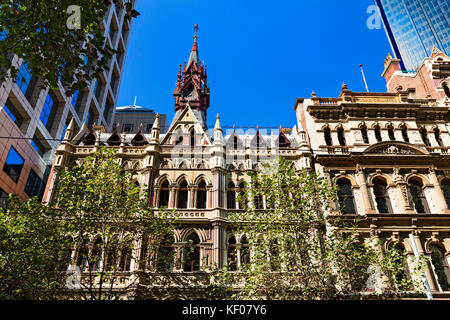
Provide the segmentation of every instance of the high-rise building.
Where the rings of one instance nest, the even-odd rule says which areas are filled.
[[[134,105],[130,106],[125,106],[117,107],[115,113],[114,122],[115,126],[120,128],[122,132],[127,133],[137,133],[140,129],[144,133],[150,133],[153,125],[156,119],[156,114],[154,110],[140,106]],[[166,114],[159,114],[159,126],[162,132],[165,132],[166,126]]]
[[[19,60],[16,55],[12,60],[20,69],[16,79],[5,82],[0,88],[0,168],[0,196],[2,201],[11,193],[17,194],[23,201],[32,196],[42,197],[56,148],[62,139],[69,122],[73,121],[74,129],[79,129],[83,126],[102,125],[107,128],[111,128],[113,123],[114,115],[131,27],[131,22],[127,22],[124,18],[126,11],[124,7],[116,7],[113,3],[109,8],[101,24],[107,42],[113,49],[117,49],[119,53],[110,58],[109,69],[103,72],[98,80],[94,80],[88,87],[80,91],[76,91],[73,96],[66,96],[63,84],[59,83],[56,89],[42,88],[42,82],[38,77],[31,74],[27,67],[26,61]]]
[[[435,46],[446,54],[450,54],[450,4],[448,1],[436,0],[375,0],[379,8],[388,37],[396,57],[401,60],[401,66],[403,70],[410,71],[415,71],[422,63],[423,59],[427,57],[434,46]]]

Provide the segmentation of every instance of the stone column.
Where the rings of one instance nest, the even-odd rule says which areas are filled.
[[[192,209],[195,208],[196,204],[196,195],[197,197],[196,187],[194,186],[189,186],[188,189],[188,203],[187,207],[188,209]]]
[[[362,169],[358,166],[357,167],[356,171],[357,183],[359,184],[365,209],[364,210],[365,213],[376,213],[376,211],[372,206],[369,196],[365,175]]]
[[[212,236],[213,246],[212,251],[211,264],[216,264],[219,269],[223,266],[223,230],[222,225],[219,221],[215,221],[211,223],[213,228],[212,232]]]
[[[177,193],[177,188],[176,186],[172,186],[168,189],[170,189],[169,198],[169,209],[175,208],[176,207]]]
[[[437,176],[435,172],[435,168],[429,168],[430,175],[431,181],[434,186],[435,192],[437,199],[438,204],[441,209],[440,210],[441,213],[449,213],[450,211],[447,205],[446,199],[445,199],[443,191],[440,184],[439,183]]]
[[[404,207],[405,213],[414,213],[414,211],[410,204],[408,195],[407,184],[403,177],[399,174],[399,170],[398,168],[394,168],[393,170],[393,174],[395,183],[399,189],[401,194],[401,199],[403,203]]]

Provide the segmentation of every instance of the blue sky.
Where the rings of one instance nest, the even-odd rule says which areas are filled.
[[[342,82],[346,83],[352,91],[365,91],[359,64],[363,64],[370,91],[386,91],[385,81],[381,76],[384,58],[391,50],[384,29],[369,30],[365,23],[370,16],[366,11],[374,0],[353,0],[347,1],[327,0],[277,0],[138,0],[137,10],[142,14],[134,22],[117,106],[134,104],[134,97],[138,96],[137,104],[167,114],[169,123],[174,115],[173,92],[177,78],[178,66],[188,58],[193,42],[193,23],[199,23],[198,41],[200,57],[208,66],[208,82],[211,92],[210,107],[208,111],[208,124],[214,124],[216,114],[220,112],[222,125],[291,127],[297,122],[293,108],[297,97],[310,97],[312,90],[320,97],[334,97],[339,95]]]

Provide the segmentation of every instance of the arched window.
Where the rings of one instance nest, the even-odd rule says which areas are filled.
[[[401,129],[403,140],[408,143],[409,143],[409,139],[407,131],[407,129],[406,125],[403,125]]]
[[[178,192],[178,201],[177,208],[183,209],[187,208],[188,202],[188,186],[186,180],[183,180],[183,181],[180,185]]]
[[[432,265],[433,263],[434,272],[437,279],[436,279],[443,291],[447,291],[450,290],[450,272],[446,257],[444,252],[441,247],[435,244],[431,244],[430,246]]]
[[[434,132],[435,139],[439,146],[443,146],[443,142],[440,134],[440,131],[437,127],[436,129],[435,127]]]
[[[423,129],[420,129],[420,134],[425,145],[427,146],[431,146],[430,142],[427,135],[427,130],[425,128],[421,128]]]
[[[132,252],[132,251],[130,246],[126,244],[122,247],[120,261],[119,267],[119,271],[130,271]]]
[[[205,181],[202,180],[199,184],[198,186],[197,193],[197,199],[196,204],[197,204],[196,208],[200,209],[204,209],[206,208],[207,200],[207,192],[206,185]]]
[[[445,93],[448,98],[450,98],[450,90],[449,86],[445,83],[442,85]]]
[[[227,209],[235,209],[236,207],[236,199],[235,186],[233,182],[230,182],[227,187]]]
[[[175,138],[175,143],[176,145],[180,145],[183,144],[184,136],[183,138],[183,133],[181,131],[177,131],[177,132],[174,138]]]
[[[417,179],[411,179],[408,184],[408,190],[411,204],[417,213],[429,213],[429,211],[427,203],[425,196],[423,192],[423,186],[422,182]]]
[[[390,140],[396,140],[395,138],[394,129],[392,125],[388,126],[388,135]]]
[[[94,267],[93,270],[96,271],[100,271],[102,266],[102,250],[103,242],[101,238],[102,237],[98,237],[95,242],[94,245],[92,252],[91,259],[92,262]]]
[[[194,146],[196,145],[195,136],[195,132],[193,128],[190,132],[190,146]]]
[[[379,125],[376,125],[374,128],[375,135],[377,142],[381,142],[382,140],[381,133],[381,129]]]
[[[447,207],[448,208],[450,208],[450,180],[446,179],[447,180],[443,180],[441,184],[445,199],[446,199]]]
[[[228,269],[230,271],[237,271],[237,249],[236,240],[234,236],[232,236],[228,241],[227,257]]]
[[[158,207],[160,208],[164,207],[168,207],[169,203],[169,197],[170,193],[169,188],[169,183],[166,179],[161,186],[160,191],[159,199],[159,203]]]
[[[167,272],[173,270],[174,262],[175,258],[174,245],[174,237],[173,233],[167,233],[162,239],[159,245],[156,258],[156,268],[158,272]]]
[[[263,195],[259,192],[261,192],[261,189],[259,185],[255,183],[254,188],[252,191],[255,193],[253,197],[254,205],[255,209],[264,209],[263,199]]]
[[[374,180],[374,184],[373,189],[377,206],[378,212],[381,213],[392,213],[392,210],[390,201],[389,196],[387,192],[387,185],[385,181],[381,179],[378,178]]]
[[[247,209],[247,203],[245,195],[245,189],[246,187],[244,182],[241,182],[239,185],[239,194],[240,198],[239,205],[239,209]]]
[[[394,261],[397,266],[396,270],[394,274],[394,279],[396,284],[400,290],[406,290],[410,289],[409,286],[405,280],[408,278],[408,272],[407,263],[405,255],[405,250],[400,244],[396,243],[390,245],[390,249],[393,255]]]
[[[368,144],[369,142],[367,128],[368,127],[364,125],[362,126],[361,127],[361,132],[362,138],[364,143]]]
[[[88,256],[89,252],[88,241],[86,240],[84,240],[79,249],[77,260],[77,266],[82,270],[80,271],[85,271],[88,265]]]
[[[184,260],[185,258],[184,265],[184,271],[187,272],[199,271],[200,269],[200,240],[197,234],[194,232],[189,235],[187,239],[187,243],[184,252],[185,255]]]
[[[118,248],[116,243],[110,243],[109,247],[107,251],[105,259],[106,259],[106,267],[108,271],[113,271],[117,270],[118,266]]]
[[[346,144],[345,136],[343,127],[339,127],[337,130],[339,144],[342,146],[345,146]]]
[[[272,242],[271,240],[269,247],[269,251],[270,267],[272,271],[279,271],[281,266],[280,259],[280,254],[279,245],[277,240],[273,240]]]
[[[346,214],[351,214],[356,213],[353,192],[351,182],[347,179],[343,178],[345,179],[339,179],[337,183],[338,187],[339,187],[338,194],[338,199],[341,210]]]
[[[324,135],[325,141],[327,146],[332,146],[333,144],[332,142],[331,131],[329,127],[325,127],[327,128],[324,128]]]
[[[240,262],[241,268],[243,268],[249,265],[250,261],[250,248],[247,237],[245,236],[243,236],[241,240]]]

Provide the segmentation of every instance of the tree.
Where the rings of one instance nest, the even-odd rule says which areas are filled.
[[[64,84],[67,96],[71,96],[75,91],[86,87],[91,80],[99,76],[107,66],[109,60],[117,51],[108,46],[101,27],[102,21],[110,5],[114,3],[118,9],[122,7],[119,0],[79,0],[75,2],[71,0],[56,1],[52,0],[1,0],[0,5],[0,67],[0,84],[9,78],[13,79],[17,77],[18,69],[11,59],[14,54],[25,61],[30,72],[41,79],[45,87],[57,88],[59,78]],[[131,1],[125,1],[125,21],[129,21],[140,14],[132,7]]]
[[[140,271],[133,271],[137,269],[142,270],[148,255],[142,252],[144,246],[147,252],[158,255],[158,262],[163,264],[166,254],[171,257],[171,253],[161,249],[161,243],[173,234],[175,219],[171,218],[171,213],[162,211],[154,213],[150,207],[147,194],[133,181],[130,173],[125,171],[117,161],[114,150],[101,147],[94,155],[84,158],[81,164],[59,172],[55,182],[56,194],[52,203],[48,205],[40,204],[35,198],[24,204],[17,204],[20,208],[18,215],[10,208],[6,210],[5,216],[0,227],[8,230],[2,242],[2,249],[15,244],[1,255],[4,262],[16,261],[13,266],[3,263],[0,274],[6,273],[16,281],[14,288],[25,289],[30,299],[45,298],[59,298],[99,300],[132,297],[138,284]],[[19,280],[14,268],[22,266],[21,273],[33,280],[43,293],[38,295],[29,287],[30,283]],[[56,280],[49,276],[49,272],[55,270],[54,266],[59,266]],[[150,235],[152,240],[142,244],[144,235]],[[33,243],[34,235],[38,241]],[[25,234],[28,228],[31,234]],[[55,256],[65,258],[57,260]],[[139,265],[133,268],[132,263]],[[42,267],[34,261],[42,263]],[[21,297],[13,294],[13,298]],[[55,254],[47,255],[50,251]],[[26,224],[22,223],[25,218]]]
[[[336,201],[336,189],[329,186],[327,180],[305,170],[296,172],[291,163],[281,157],[276,171],[267,165],[263,171],[251,175],[251,182],[243,195],[239,197],[245,211],[230,214],[231,227],[229,231],[239,237],[245,236],[247,252],[243,253],[244,248],[241,244],[239,265],[236,272],[235,252],[227,253],[233,260],[215,274],[215,286],[214,295],[239,299],[259,298],[274,299],[321,299],[362,298],[368,283],[381,274],[385,274],[389,281],[390,294],[398,295],[411,290],[412,278],[398,276],[406,273],[406,265],[401,261],[402,256],[381,253],[379,244],[365,242],[363,237],[358,233],[357,221],[349,223],[335,217],[331,220],[329,214],[332,203]],[[242,257],[244,253],[248,261],[244,263]],[[268,209],[262,210],[264,200]]]

